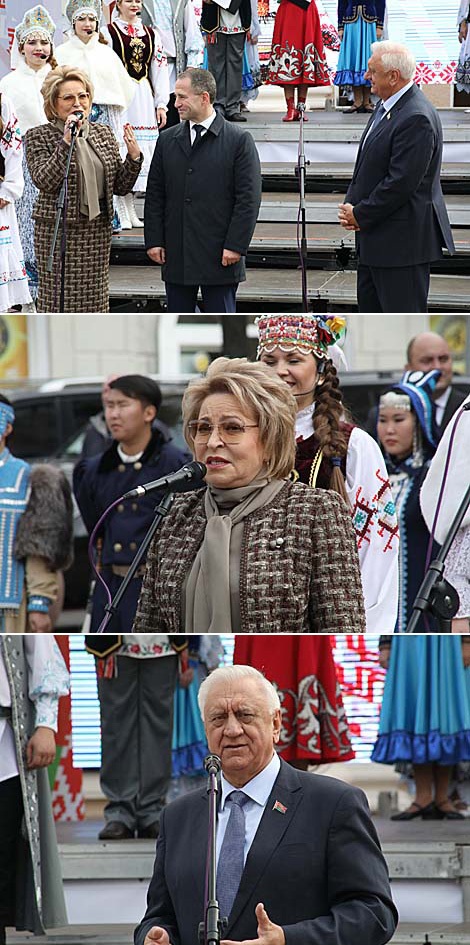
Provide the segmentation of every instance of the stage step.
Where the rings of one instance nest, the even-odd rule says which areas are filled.
[[[280,310],[293,311],[302,310],[300,270],[285,269],[251,268],[247,270],[247,281],[240,284],[237,297],[238,311],[264,311],[275,306]],[[139,308],[151,304],[155,310],[163,310],[165,301],[164,287],[158,266],[134,266],[112,265],[110,269],[110,298],[113,311],[124,305],[123,311],[133,310],[132,302]],[[356,273],[352,271],[309,270],[307,274],[309,305],[315,311],[354,311],[356,307]],[[470,311],[469,281],[467,276],[432,274],[429,301],[429,311]]]

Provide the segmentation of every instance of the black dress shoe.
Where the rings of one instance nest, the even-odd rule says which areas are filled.
[[[100,840],[117,840],[134,839],[134,831],[129,829],[126,825],[118,821],[109,821],[100,832],[98,836]]]
[[[154,822],[146,827],[138,829],[138,838],[145,839],[157,839],[159,835],[159,822]]]
[[[226,115],[226,120],[234,122],[247,122],[247,120],[246,116],[241,114],[239,111],[235,113],[228,115]]]
[[[409,821],[421,817],[424,819],[438,819],[438,815],[435,814],[435,806],[433,802],[423,807],[415,802],[414,801],[410,808],[400,813],[394,815],[389,818],[393,821]]]
[[[444,810],[441,806],[436,804],[435,807],[439,819],[454,820],[462,820],[466,819],[463,814],[462,814],[456,810]]]

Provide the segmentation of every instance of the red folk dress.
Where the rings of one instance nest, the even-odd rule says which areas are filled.
[[[315,0],[310,0],[307,10],[298,6],[291,0],[281,0],[275,18],[270,63],[269,61],[267,83],[282,86],[298,85],[317,86],[328,86],[331,81],[328,72],[324,51],[320,20]]]
[[[281,700],[281,731],[278,749],[281,756],[287,762],[303,759],[315,764],[347,761],[354,758],[349,729],[331,648],[330,637],[318,635],[276,635],[271,637],[264,635],[236,635],[233,663],[255,666],[275,687]]]

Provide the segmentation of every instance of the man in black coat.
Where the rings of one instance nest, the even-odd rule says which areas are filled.
[[[397,921],[384,860],[363,793],[339,780],[299,771],[280,760],[273,750],[279,739],[281,720],[279,697],[273,686],[253,667],[233,666],[217,669],[200,685],[199,700],[210,751],[220,756],[222,769],[217,826],[217,899],[229,922],[222,934],[222,944],[251,941],[264,945],[384,945],[392,936]],[[164,810],[153,875],[149,889],[147,912],[135,933],[134,945],[195,945],[199,921],[204,919],[205,862],[209,824],[208,792],[198,791],[177,799]],[[242,823],[235,824],[237,805],[242,805]]]
[[[415,60],[405,46],[387,41],[373,44],[366,77],[371,81],[372,90],[381,99],[362,136],[351,183],[338,214],[343,228],[356,231],[358,256],[357,292],[359,311],[364,312],[426,312],[429,287],[430,263],[441,258],[444,246],[453,254],[454,245],[440,183],[442,152],[442,127],[436,110],[414,84]]]
[[[145,245],[150,259],[163,267],[162,273],[166,286],[168,310],[172,312],[194,312],[198,290],[200,286],[206,312],[236,312],[235,299],[239,282],[245,279],[245,258],[254,230],[261,200],[261,175],[259,159],[252,137],[227,121],[212,108],[216,93],[214,77],[207,70],[189,69],[178,77],[175,88],[176,104],[181,119],[188,119],[159,135],[149,174],[145,205]]]

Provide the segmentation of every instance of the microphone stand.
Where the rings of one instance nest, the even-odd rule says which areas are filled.
[[[302,287],[302,312],[308,312],[307,269],[307,260],[308,256],[307,245],[306,214],[305,186],[306,180],[306,167],[310,162],[306,161],[304,139],[304,114],[306,110],[306,104],[302,102],[298,104],[297,108],[300,116],[298,160],[299,194],[299,211],[301,227],[300,254],[301,281]]]
[[[65,294],[65,279],[66,245],[67,241],[66,234],[66,211],[69,173],[74,149],[77,132],[77,126],[73,125],[71,131],[71,142],[69,147],[63,180],[59,194],[56,203],[56,214],[53,233],[50,248],[47,264],[47,272],[52,274],[53,270],[54,255],[61,219],[63,219],[63,226],[60,257],[61,259],[61,278],[60,293],[59,312],[64,312]]]
[[[205,919],[199,924],[198,933],[199,945],[219,945],[222,935],[226,930],[228,923],[227,918],[220,918],[219,904],[216,895],[216,835],[217,813],[217,795],[219,788],[215,771],[211,770],[209,774],[207,790],[209,797],[209,827],[207,904],[205,904]]]
[[[105,615],[96,633],[105,633],[110,621],[115,614],[126,591],[143,558],[146,554],[148,548],[158,528],[170,510],[171,506],[173,502],[175,493],[171,490],[167,490],[155,510],[155,517],[142,542],[136,554],[122,583],[112,601],[105,606]]]
[[[461,523],[470,504],[470,486],[469,486],[452,522],[448,533],[436,558],[432,561],[419,589],[418,593],[414,602],[412,614],[406,630],[407,633],[421,632],[416,629],[419,620],[422,613],[428,613],[437,618],[439,626],[438,632],[451,632],[451,622],[458,610],[459,604],[459,597],[456,590],[443,576],[445,561]]]

